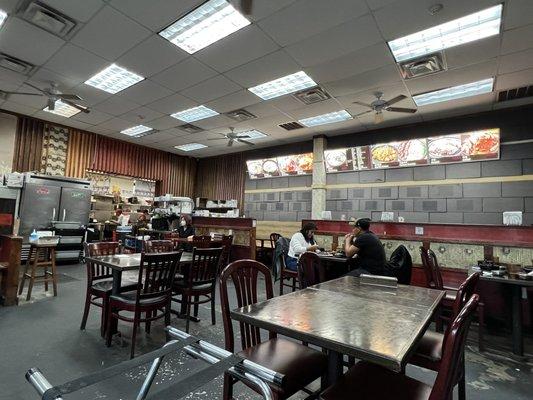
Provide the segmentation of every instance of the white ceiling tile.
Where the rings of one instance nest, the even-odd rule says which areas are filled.
[[[209,46],[195,54],[194,56],[221,73],[231,69],[278,50],[279,46],[255,25],[250,25]]]
[[[283,112],[287,112],[304,107],[303,103],[290,94],[289,94],[270,100],[269,99],[269,103],[277,109]]]
[[[203,103],[238,91],[242,89],[242,87],[231,81],[222,75],[218,75],[182,91],[181,94],[198,102],[199,103]]]
[[[243,90],[236,92],[206,103],[206,106],[219,112],[223,113],[243,108],[248,108],[247,106],[259,103],[262,100],[247,90]]]
[[[85,0],[81,1],[63,0],[41,0],[45,3],[51,7],[76,20],[82,22],[86,22],[102,7],[103,3],[101,0]]]
[[[164,116],[150,121],[150,126],[154,128],[154,129],[163,130],[170,129],[182,123],[176,119],[172,117],[168,116]]]
[[[184,110],[192,107],[198,104],[193,101],[177,93],[167,97],[148,104],[146,106],[152,109],[160,112],[166,114],[172,114],[178,111]]]
[[[316,81],[325,82],[334,81],[358,74],[388,65],[393,64],[394,61],[387,47],[383,42],[367,47],[348,54],[333,60],[310,67],[306,69],[311,77]]]
[[[15,9],[19,0],[1,0],[0,3],[0,8],[4,10],[6,13],[11,14]]]
[[[504,28],[509,29],[533,23],[533,2],[530,0],[511,0],[505,2],[505,13]]]
[[[533,48],[533,24],[526,26],[505,31],[503,34],[503,37],[501,47],[501,54],[507,54],[525,50]]]
[[[171,89],[178,91],[186,88],[217,75],[215,71],[199,61],[191,57],[153,76],[152,80]]]
[[[95,125],[95,129],[112,131],[113,132],[120,132],[120,131],[128,128],[131,127],[131,122],[118,118],[113,118],[109,120],[97,125]]]
[[[125,98],[134,102],[138,104],[144,105],[153,102],[162,98],[167,97],[173,93],[171,90],[164,87],[150,80],[146,79],[120,92],[119,97]]]
[[[113,95],[109,93],[84,84],[81,84],[71,89],[72,91],[78,95],[83,98],[83,103],[92,106],[105,100],[111,97]]]
[[[279,113],[279,110],[272,105],[270,101],[261,101],[261,102],[253,105],[247,106],[246,109],[247,110],[259,118],[267,117],[270,116],[275,115]]]
[[[90,130],[92,127],[92,125],[87,123],[75,120],[71,118],[70,118],[67,120],[69,121],[64,123],[70,127],[79,129],[84,130]]]
[[[192,124],[197,126],[205,130],[210,130],[221,127],[226,126],[231,126],[236,122],[224,115],[218,115],[212,117],[193,122]]]
[[[127,52],[117,60],[117,63],[142,75],[142,76],[149,77],[185,59],[189,54],[157,35],[153,35],[148,38]]]
[[[164,116],[164,114],[158,112],[148,108],[144,107],[139,108],[135,109],[121,115],[120,118],[134,123],[137,125],[142,124],[151,127],[155,129],[150,123],[150,121],[160,118]]]
[[[380,33],[372,16],[368,14],[355,20],[351,20],[340,25],[303,40],[287,47],[285,50],[291,55],[304,67],[310,66],[334,59],[344,55],[382,41]]]
[[[406,84],[412,95],[423,93],[428,91],[437,90],[463,84],[474,82],[496,76],[497,62],[495,59],[481,63],[472,65],[465,67],[430,75],[416,79],[406,81]]]
[[[183,15],[191,11],[198,6],[202,4],[205,0],[181,0],[177,1],[161,0],[112,0],[111,5],[139,23],[147,27],[156,33],[161,30],[171,23],[178,19]]]
[[[389,65],[384,67],[343,79],[327,83],[323,85],[330,94],[334,96],[341,96],[366,90],[377,87],[390,86],[402,82],[396,65]]]
[[[71,88],[81,83],[80,79],[72,79],[62,75],[54,72],[45,68],[39,68],[32,76],[28,81],[41,88],[50,87],[51,82],[58,84],[60,92],[67,92]]]
[[[134,21],[125,16],[111,7],[106,6],[93,17],[74,37],[71,41],[75,44],[101,56],[109,60],[114,60],[134,46],[149,36],[151,32]]]
[[[301,102],[299,102],[300,106],[298,109],[294,109],[286,113],[290,116],[297,120],[316,116],[324,114],[341,110],[343,108],[336,99],[331,99],[313,104],[304,106]]]
[[[224,74],[229,78],[247,88],[300,71],[301,67],[284,51],[280,50],[229,71]]]
[[[419,112],[423,119],[425,121],[444,118],[461,115],[477,113],[490,110],[494,101],[495,95],[494,93],[488,93],[486,94],[445,102],[428,105],[419,108]]]
[[[46,96],[29,96],[23,95],[11,94],[9,97],[9,101],[24,105],[33,108],[41,110],[46,107],[47,101]],[[22,86],[20,90],[21,91],[29,93],[36,93],[36,90],[33,89],[26,86]]]
[[[247,16],[246,17],[253,21],[257,21],[262,19],[270,15],[279,10],[288,6],[297,0],[269,0],[267,1],[255,1],[253,5],[251,15]],[[240,0],[230,0],[230,4],[231,2],[237,10],[240,6]]]
[[[3,102],[0,108],[5,110],[14,112],[19,113],[25,115],[31,115],[37,111],[38,111],[38,108],[36,108],[21,104],[13,102],[14,101],[6,101],[4,102]]]
[[[5,68],[0,68],[0,89],[7,90],[15,90],[27,80],[28,76],[15,72]]]
[[[406,124],[419,123],[423,121],[423,117],[417,113],[413,114],[400,113],[384,111],[383,114],[384,119],[383,122],[376,124],[375,119],[374,113],[370,113],[357,117],[357,120],[365,127],[370,130],[373,129],[382,129],[382,128]]]
[[[38,111],[32,115],[35,117],[46,121],[59,123],[64,124],[66,124],[68,120],[69,119],[55,114],[43,111]]]
[[[486,38],[463,46],[459,46],[445,50],[445,58],[447,63],[448,69],[452,69],[478,63],[484,61],[497,57],[499,55],[501,36],[493,36],[495,37]]]
[[[533,66],[533,49],[529,49],[524,51],[511,54],[500,57],[499,74],[504,74],[518,71],[530,68]]]
[[[139,107],[140,105],[126,99],[116,96],[114,96],[94,106],[95,109],[117,116]]]
[[[162,136],[160,141],[165,140],[173,139],[179,137],[189,136],[192,134],[189,132],[187,132],[179,129],[179,126],[173,128],[167,129],[161,132],[161,134],[163,134],[167,137]]]
[[[306,0],[296,2],[285,8],[260,21],[258,25],[278,43],[283,46],[297,42],[307,37],[323,31],[329,28],[340,24],[350,19],[366,14],[369,10],[364,0],[336,0],[333,6],[330,2],[321,0]]]
[[[94,125],[100,124],[113,118],[113,116],[109,114],[99,111],[95,109],[91,109],[90,113],[79,113],[70,118],[82,122],[89,124]]]
[[[489,7],[493,5],[501,3],[501,0],[483,0],[475,1],[453,0],[442,0],[438,2],[444,6],[442,10],[431,16],[428,10],[430,6],[434,5],[436,1],[430,0],[403,0],[394,2],[381,8],[373,13],[376,19],[377,24],[386,40],[391,40],[456,19]]]
[[[94,75],[108,66],[109,62],[104,59],[77,46],[68,43],[55,53],[44,66],[46,68],[78,82],[84,82]]]
[[[1,30],[0,41],[0,51],[7,54],[36,65],[44,64],[65,42],[61,39],[18,18],[8,18]]]
[[[366,1],[368,5],[371,10],[376,10],[392,3],[398,0],[366,0]]]
[[[507,74],[499,75],[496,80],[496,84],[495,86],[497,91],[507,89],[515,88],[529,85],[533,85],[533,68]]]

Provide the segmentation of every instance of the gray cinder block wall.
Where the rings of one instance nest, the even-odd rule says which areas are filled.
[[[327,185],[352,185],[379,183],[378,187],[328,188],[326,209],[332,211],[332,218],[368,217],[380,221],[383,210],[393,212],[395,221],[400,215],[407,222],[485,224],[502,224],[502,211],[523,211],[524,225],[533,225],[533,180],[510,182],[498,181],[498,177],[533,175],[533,143],[501,146],[501,160],[382,170],[348,172],[327,175]],[[294,177],[257,180],[246,180],[246,190],[279,189],[275,192],[245,193],[245,214],[258,220],[279,221],[293,221],[310,218],[311,202],[311,176]],[[477,178],[495,178],[496,182],[470,182]],[[435,184],[424,184],[418,185],[416,181],[435,181]],[[289,188],[309,188],[296,191],[288,191]],[[466,181],[448,183],[457,179]]]

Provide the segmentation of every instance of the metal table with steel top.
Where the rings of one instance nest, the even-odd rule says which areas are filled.
[[[346,276],[331,281],[232,311],[231,315],[233,319],[319,346],[328,350],[328,384],[334,383],[342,374],[343,363],[342,358],[344,354],[381,365],[395,371],[403,371],[406,364],[419,339],[425,331],[445,292],[437,290],[411,286],[384,287],[373,285],[361,284],[359,278]]]

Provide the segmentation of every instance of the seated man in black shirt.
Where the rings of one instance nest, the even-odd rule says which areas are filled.
[[[374,233],[370,231],[370,219],[366,218],[360,218],[355,221],[350,222],[350,225],[354,226],[353,233],[345,235],[345,242],[344,249],[347,257],[352,257],[355,269],[346,275],[357,276],[364,274],[383,275],[386,262],[386,257],[384,248],[378,237]]]

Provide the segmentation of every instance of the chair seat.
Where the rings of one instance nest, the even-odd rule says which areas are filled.
[[[442,306],[448,308],[452,308],[455,301],[457,292],[447,290],[445,295],[443,299],[442,300]]]
[[[425,384],[400,373],[397,373],[371,363],[363,362],[359,362],[353,367],[335,384],[327,389],[321,394],[320,398],[324,400],[341,400],[345,399],[370,400],[384,399],[407,400],[426,400],[429,398],[432,388]]]
[[[422,338],[419,341],[418,347],[409,362],[411,364],[434,370],[438,370],[442,359],[442,349],[444,341],[444,334],[432,331],[426,331]]]
[[[102,280],[94,283],[91,287],[93,292],[99,292],[103,294],[110,294],[112,291],[113,284],[112,280]],[[121,291],[128,291],[135,290],[137,286],[137,282],[123,282],[121,287]]]
[[[282,275],[285,277],[298,277],[298,273],[299,272],[288,269],[283,269],[282,271]]]
[[[129,308],[135,306],[136,302],[136,296],[137,294],[135,290],[130,292],[124,292],[118,295],[113,295],[110,297],[110,301],[115,303],[120,303]],[[169,300],[166,296],[160,296],[152,298],[144,299],[140,300],[140,308],[153,306],[159,304],[163,304]]]
[[[283,398],[288,397],[319,377],[323,374],[327,366],[327,358],[323,353],[293,341],[280,338],[277,338],[268,340],[257,345],[248,348],[238,353],[240,356],[285,375],[286,378],[282,387],[272,386],[272,389],[281,394]]]
[[[213,287],[213,283],[204,283],[206,284],[197,285],[193,285],[190,289],[191,292],[207,292],[211,291]],[[184,280],[178,280],[178,279],[174,281],[173,289],[176,291],[180,291],[180,292],[188,289],[187,284]]]

